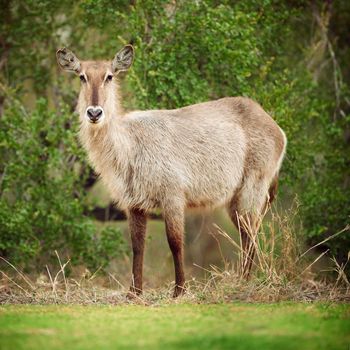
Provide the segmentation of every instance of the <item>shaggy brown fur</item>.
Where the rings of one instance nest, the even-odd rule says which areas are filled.
[[[96,171],[101,177],[119,207],[129,212],[130,230],[134,256],[133,263],[133,278],[131,291],[137,293],[142,292],[142,265],[146,224],[146,213],[155,208],[162,208],[165,220],[168,242],[174,258],[175,276],[175,297],[184,291],[185,278],[183,268],[183,245],[184,213],[185,207],[211,207],[226,205],[232,221],[238,226],[237,215],[248,218],[255,233],[259,228],[259,216],[268,202],[273,200],[276,194],[278,174],[286,148],[286,138],[284,132],[259,104],[246,97],[229,97],[209,102],[201,103],[173,110],[158,110],[123,112],[118,91],[119,86],[116,76],[120,71],[128,69],[132,63],[134,54],[133,48],[128,44],[110,61],[80,61],[72,52],[64,48],[57,52],[58,63],[63,69],[77,73],[82,81],[78,107],[81,123],[80,138]],[[244,273],[248,277],[254,255],[248,232],[239,227],[247,261]],[[99,111],[98,120],[92,119],[89,110]]]

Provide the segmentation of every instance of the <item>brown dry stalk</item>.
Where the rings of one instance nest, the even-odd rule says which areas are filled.
[[[1,270],[4,284],[0,286],[0,303],[79,304],[122,304],[131,303],[145,305],[152,305],[162,303],[179,303],[183,302],[198,303],[209,303],[226,302],[234,300],[250,302],[274,302],[286,300],[297,301],[311,301],[315,300],[330,301],[350,301],[350,284],[345,272],[346,263],[341,265],[333,258],[334,270],[337,275],[333,284],[317,277],[311,270],[315,263],[327,253],[325,252],[310,260],[307,256],[314,248],[349,229],[349,225],[339,232],[301,253],[300,241],[295,233],[297,229],[291,224],[296,214],[289,210],[283,217],[277,211],[272,214],[272,220],[258,232],[250,219],[245,217],[238,217],[240,224],[248,233],[252,241],[252,245],[256,250],[256,257],[253,263],[253,270],[249,280],[242,278],[248,261],[242,257],[243,248],[241,238],[238,243],[228,234],[216,225],[212,234],[220,247],[219,236],[225,239],[233,246],[233,252],[239,256],[238,263],[234,264],[223,261],[223,269],[212,265],[207,269],[198,265],[193,265],[206,272],[207,276],[204,280],[198,280],[194,278],[186,284],[186,295],[175,301],[171,296],[174,283],[170,284],[165,288],[149,290],[142,296],[136,296],[131,300],[127,298],[129,290],[110,272],[107,277],[109,282],[114,281],[116,285],[115,289],[103,287],[95,282],[95,277],[100,273],[101,269],[96,270],[92,275],[83,272],[78,282],[73,278],[67,278],[65,270],[70,261],[63,263],[56,251],[59,268],[54,278],[47,265],[47,282],[34,282],[16,267],[5,259],[1,258],[14,272],[13,276]],[[258,220],[259,226],[263,219],[262,215]],[[25,286],[30,286],[30,290],[26,290]]]

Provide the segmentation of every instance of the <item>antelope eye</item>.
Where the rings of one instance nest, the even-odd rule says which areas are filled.
[[[107,82],[112,80],[113,79],[113,75],[107,75],[106,80]]]
[[[86,81],[85,76],[84,75],[80,75],[79,77],[81,81],[81,82],[85,83]]]

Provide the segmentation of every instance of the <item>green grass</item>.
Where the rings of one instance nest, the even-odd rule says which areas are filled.
[[[0,349],[66,349],[181,349],[335,349],[348,350],[350,343],[350,305],[296,304],[239,304],[202,305],[176,304],[149,307],[133,305],[113,306],[48,306],[12,305],[0,307]]]

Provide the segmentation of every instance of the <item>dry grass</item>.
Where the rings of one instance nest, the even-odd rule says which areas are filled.
[[[205,270],[207,277],[203,280],[193,279],[187,283],[185,296],[175,300],[171,298],[173,285],[169,285],[161,289],[146,290],[143,296],[131,300],[127,298],[128,288],[120,283],[113,274],[108,274],[109,289],[96,282],[99,271],[92,274],[83,273],[78,279],[66,277],[65,269],[70,262],[62,263],[60,258],[56,251],[59,268],[54,274],[46,265],[46,275],[41,275],[34,281],[27,276],[5,259],[1,258],[8,268],[6,272],[1,270],[0,291],[0,303],[71,304],[124,304],[128,303],[149,305],[169,303],[216,303],[236,301],[253,302],[310,301],[350,302],[350,283],[344,271],[347,264],[340,265],[334,258],[334,273],[335,277],[332,282],[324,278],[320,278],[313,270],[313,266],[326,252],[321,253],[318,257],[312,254],[314,248],[332,238],[349,230],[350,224],[341,231],[303,252],[302,251],[295,223],[296,212],[295,208],[281,215],[274,210],[271,220],[257,233],[248,220],[242,217],[238,218],[241,225],[247,229],[257,253],[253,263],[253,271],[249,279],[244,278],[244,267],[247,263],[242,252],[242,242],[238,243],[229,235],[218,227],[212,234],[216,238],[220,248],[219,238],[223,237],[231,243],[234,250],[239,256],[237,265],[226,262],[221,269],[215,266]],[[13,273],[8,272],[9,268]]]

